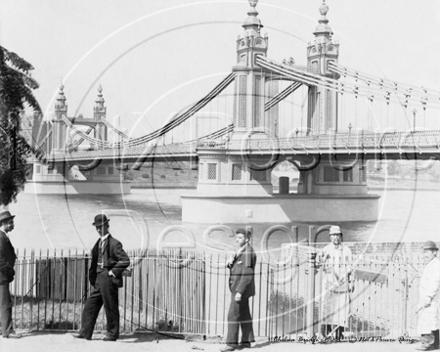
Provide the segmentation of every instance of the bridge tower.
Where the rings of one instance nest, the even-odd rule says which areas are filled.
[[[55,116],[52,122],[52,147],[53,152],[60,152],[64,150],[67,136],[67,127],[65,123],[62,118],[63,116],[67,119],[67,112],[68,106],[66,103],[66,98],[64,92],[64,86],[65,85],[61,84],[59,90],[58,95],[56,99],[55,106]]]
[[[376,220],[378,211],[378,196],[368,194],[366,167],[363,157],[359,154],[340,156],[336,159],[333,154],[324,155],[315,169],[300,171],[300,179],[297,193],[306,197],[315,197],[316,201],[315,209],[330,209],[334,204],[339,203],[341,211],[333,213],[333,219],[348,220],[358,219],[363,220]],[[319,9],[321,16],[318,25],[313,33],[315,37],[314,43],[307,46],[307,71],[317,75],[334,79],[340,79],[339,75],[329,71],[329,62],[337,63],[339,55],[339,45],[332,40],[333,33],[326,15],[330,9],[324,0]],[[328,89],[316,86],[310,86],[308,94],[308,107],[307,126],[311,138],[318,137],[322,134],[335,134],[338,130],[338,97],[337,93]],[[362,209],[363,213],[358,213],[355,209]]]
[[[186,222],[227,223],[311,221],[340,221],[377,220],[379,196],[368,194],[365,169],[362,158],[357,155],[336,156],[332,153],[315,155],[315,163],[310,161],[310,155],[297,155],[296,151],[279,153],[276,149],[277,139],[276,122],[277,114],[264,113],[264,101],[277,93],[277,87],[268,72],[256,64],[257,55],[267,56],[268,38],[259,34],[262,27],[255,8],[258,0],[249,0],[250,8],[247,18],[243,26],[245,34],[237,39],[237,63],[233,68],[236,75],[233,119],[234,131],[227,148],[199,147],[197,151],[199,158],[199,176],[196,194],[182,196],[182,220]],[[315,42],[307,47],[307,70],[323,77],[340,78],[329,70],[329,63],[338,61],[339,45],[333,42],[331,29],[326,18],[329,9],[324,0],[320,8],[321,18],[314,32]],[[334,133],[337,129],[337,96],[334,92],[318,87],[310,87],[308,95],[308,125],[310,138],[319,138],[319,134]],[[294,160],[300,172],[297,194],[273,194],[272,169],[281,160]],[[274,144],[273,150],[266,154],[254,147],[269,140]]]
[[[255,64],[256,58],[259,54],[265,57],[268,49],[268,38],[266,34],[263,38],[260,32],[263,26],[259,18],[257,18],[258,13],[255,8],[258,1],[251,0],[247,18],[242,26],[244,30],[243,36],[239,35],[236,43],[237,59],[237,64],[232,68],[236,75],[235,82],[234,106],[233,119],[235,128],[232,139],[241,139],[246,135],[265,130],[264,98],[265,84],[265,76],[260,67]]]
[[[103,89],[102,89],[101,84],[98,89],[98,95],[95,101],[94,112],[94,120],[96,121],[96,125],[94,133],[94,138],[106,141],[108,140],[108,134],[107,127],[102,120],[106,118],[106,112],[105,101],[102,94]]]
[[[106,109],[101,86],[99,88],[93,111],[93,118],[85,118],[81,115],[74,117],[68,117],[66,99],[63,85],[61,85],[55,104],[55,116],[52,122],[52,130],[53,146],[52,151],[48,156],[50,164],[43,164],[37,160],[33,161],[34,166],[32,179],[25,184],[25,193],[44,194],[122,194],[130,193],[130,184],[124,180],[122,172],[116,168],[113,160],[100,160],[98,156],[93,156],[94,152],[99,153],[93,145],[88,151],[91,155],[89,159],[74,160],[72,161],[65,158],[66,154],[76,153],[76,150],[69,151],[66,144],[69,122],[74,125],[94,127],[94,138],[107,141],[108,135],[107,126],[103,121],[106,117]]]
[[[335,79],[340,77],[329,70],[329,63],[333,62],[337,63],[339,55],[339,44],[333,42],[332,37],[333,33],[331,28],[328,24],[329,21],[326,16],[329,10],[328,6],[324,0],[319,10],[321,14],[318,25],[313,33],[315,36],[314,43],[307,46],[307,70],[315,74]],[[338,130],[337,119],[338,97],[336,92],[320,87],[309,87],[308,98],[308,107],[307,126],[311,134],[321,134]]]
[[[268,45],[268,35],[262,36],[260,32],[263,26],[257,16],[256,5],[258,0],[249,0],[250,8],[247,12],[248,16],[243,24],[244,33],[237,38],[236,45],[237,62],[232,68],[236,75],[235,80],[235,85],[233,113],[234,129],[231,139],[236,145],[235,150],[222,150],[206,148],[198,148],[199,162],[199,176],[197,189],[200,195],[224,196],[240,196],[238,197],[257,195],[265,196],[272,193],[272,185],[270,181],[270,169],[253,169],[243,153],[241,146],[246,145],[246,141],[252,138],[265,138],[265,132],[266,119],[264,110],[265,88],[265,72],[255,63],[258,55],[266,56]]]
[[[253,218],[253,207],[245,205],[247,201],[251,203],[260,197],[265,199],[271,196],[273,189],[270,177],[271,173],[271,167],[260,168],[254,164],[255,160],[249,160],[246,150],[247,141],[251,139],[265,139],[268,123],[268,115],[264,112],[266,76],[266,72],[256,64],[257,55],[266,56],[268,48],[268,35],[261,36],[262,25],[257,15],[256,7],[258,0],[249,0],[250,8],[247,12],[248,16],[243,24],[244,32],[236,41],[237,63],[232,67],[235,74],[235,85],[233,113],[234,129],[231,140],[234,146],[225,150],[207,147],[198,149],[199,163],[199,175],[196,195],[182,196],[183,221],[198,222],[203,219],[207,222],[243,222],[243,218]]]

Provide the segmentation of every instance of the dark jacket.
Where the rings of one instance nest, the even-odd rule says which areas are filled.
[[[0,231],[0,285],[8,284],[14,280],[15,272],[14,268],[15,264],[16,258],[15,250],[8,238],[6,234],[2,231]]]
[[[104,265],[104,269],[108,271],[112,270],[115,277],[111,277],[114,283],[119,287],[123,287],[122,272],[129,266],[130,262],[129,257],[123,249],[121,242],[109,235],[105,242],[105,246],[103,256]],[[92,260],[91,265],[89,271],[89,277],[90,283],[94,286],[97,278],[98,256],[100,248],[100,238],[96,243],[92,250]]]
[[[241,252],[238,256],[236,255],[233,261],[232,265],[229,266],[230,270],[230,274],[229,285],[230,289],[233,294],[240,292],[244,298],[247,298],[255,295],[254,270],[256,263],[256,255],[251,245],[247,244],[243,252]]]

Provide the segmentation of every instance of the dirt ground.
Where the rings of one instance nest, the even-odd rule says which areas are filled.
[[[196,351],[217,352],[226,345],[208,341],[197,339],[192,340],[171,338],[154,334],[146,334],[124,335],[116,342],[108,342],[102,341],[104,335],[96,333],[91,341],[72,338],[71,333],[19,332],[25,335],[20,339],[8,339],[0,338],[0,352],[78,352],[141,352],[150,351],[165,352]],[[263,352],[305,351],[324,352],[334,351],[343,352],[356,350],[356,352],[369,352],[373,349],[380,351],[400,352],[413,351],[417,345],[408,343],[390,342],[344,342],[325,344],[318,344],[294,342],[271,342],[259,339],[253,346],[252,350]]]

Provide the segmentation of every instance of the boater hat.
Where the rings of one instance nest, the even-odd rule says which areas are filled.
[[[97,214],[94,219],[94,223],[92,225],[96,227],[99,227],[103,225],[108,222],[109,222],[109,220],[105,214]]]
[[[11,215],[11,213],[9,211],[5,210],[6,211],[1,211],[0,214],[0,224],[4,221],[15,217],[15,215]]]
[[[424,250],[436,250],[438,251],[439,249],[435,243],[433,241],[429,240],[427,241],[426,241],[422,248]]]
[[[342,233],[339,226],[334,225],[330,227],[329,231],[329,235],[339,234],[343,234]]]

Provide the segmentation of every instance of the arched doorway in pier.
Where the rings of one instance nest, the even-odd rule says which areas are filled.
[[[288,160],[284,160],[276,165],[272,170],[271,177],[274,193],[277,194],[297,193],[298,189],[298,185],[300,178],[300,174],[295,165]],[[282,186],[283,182],[287,182],[287,185]],[[287,192],[285,191],[287,186]]]

